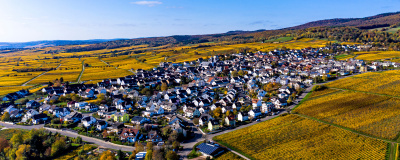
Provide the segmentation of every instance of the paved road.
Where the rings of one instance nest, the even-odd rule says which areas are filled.
[[[78,78],[77,82],[79,83],[82,76],[85,70],[85,65],[83,64],[85,64],[83,59],[82,64],[82,70]]]

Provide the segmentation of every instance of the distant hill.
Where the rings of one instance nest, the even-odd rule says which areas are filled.
[[[336,26],[352,26],[357,27],[361,29],[369,29],[381,27],[386,27],[400,23],[400,12],[394,12],[392,13],[385,13],[373,16],[361,18],[337,18],[333,19],[321,20],[311,22],[296,26],[287,28],[284,29],[296,30],[299,29],[304,29],[314,27]]]
[[[110,41],[121,40],[119,39],[95,39],[91,40],[46,40],[42,41],[22,42],[0,42],[0,49],[7,49],[22,48],[26,48],[45,47],[55,46],[66,45],[76,45],[89,44],[100,43]]]

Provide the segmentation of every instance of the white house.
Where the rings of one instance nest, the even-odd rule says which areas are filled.
[[[83,117],[81,120],[81,122],[84,126],[88,128],[89,127],[93,125],[97,122],[96,118],[95,118],[91,116],[86,116],[88,117]]]
[[[240,121],[244,121],[249,120],[248,112],[239,112],[238,115],[238,120]]]

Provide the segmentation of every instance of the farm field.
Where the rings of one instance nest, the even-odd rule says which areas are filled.
[[[60,79],[61,77],[65,80],[63,81],[76,82],[77,80],[77,79],[81,72],[81,69],[62,70],[61,70],[60,69],[56,70],[50,71],[34,80],[29,83],[30,84],[37,84],[46,83],[50,81],[52,82],[53,81],[56,79]]]
[[[343,54],[341,55],[335,56],[336,59],[340,61],[342,60],[346,60],[350,58],[354,58],[356,56],[353,55],[349,55]]]
[[[349,131],[308,119],[300,117],[296,115],[289,115],[282,117],[278,117],[274,119],[267,121],[242,129],[234,131],[215,137],[215,140],[234,149],[238,150],[255,159],[385,159],[387,147],[387,143],[382,141],[358,135]]]
[[[399,58],[400,56],[400,52],[398,51],[374,51],[372,52],[355,52],[355,54],[359,55],[355,58],[358,59],[370,61],[379,60],[395,58]]]
[[[15,92],[23,89],[28,89],[32,87],[33,86],[14,86],[10,87],[0,87],[0,95],[5,95],[9,93]]]
[[[327,83],[326,86],[331,87],[345,89],[360,91],[365,92],[369,92],[373,93],[393,96],[400,97],[400,71],[396,70],[391,70],[393,71],[375,72],[370,72],[345,78],[331,82]]]
[[[15,86],[20,85],[37,76],[43,73],[42,71],[38,72],[25,72],[11,75],[7,76],[0,77],[0,86]]]
[[[95,80],[99,80],[106,79],[123,77],[128,75],[132,75],[132,73],[126,70],[120,69],[116,69],[113,67],[100,68],[96,68],[88,67],[89,68],[85,68],[85,70],[81,78],[81,81]]]
[[[398,127],[400,124],[400,99],[386,96],[349,91],[342,91],[308,100],[295,109],[296,112],[322,120],[359,131],[373,136],[392,140],[397,138],[400,131]]]

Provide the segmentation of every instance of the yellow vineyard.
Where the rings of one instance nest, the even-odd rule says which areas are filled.
[[[358,75],[355,76],[342,79],[328,83],[326,86],[331,87],[338,88],[347,89],[366,92],[370,92],[380,94],[395,96],[400,96],[400,71],[396,70],[392,70],[394,71],[376,72],[371,72]]]
[[[366,60],[369,61],[380,60],[396,58],[400,58],[400,52],[398,51],[374,51],[370,52],[356,52],[354,53],[358,55],[356,59]]]
[[[294,115],[288,115],[286,116],[277,118],[264,122],[242,129],[234,131],[215,137],[215,140],[234,148],[250,156],[254,159],[328,159],[385,159],[387,143],[382,141],[369,138],[355,134],[349,131],[324,124],[313,120],[307,119]]]
[[[400,131],[399,124],[400,126],[400,100],[397,98],[393,98],[385,96],[348,91],[341,91],[343,92],[338,92],[306,101],[294,110],[301,114],[307,115],[318,119],[336,124],[362,132],[371,135],[387,139],[395,139]]]

